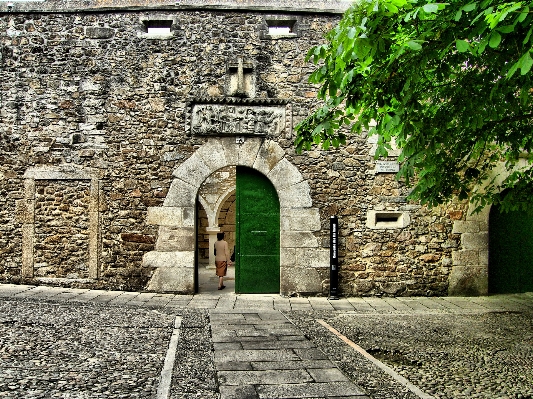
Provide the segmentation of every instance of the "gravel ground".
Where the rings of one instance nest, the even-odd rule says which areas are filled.
[[[533,398],[533,312],[514,313],[454,314],[392,315],[383,314],[377,315],[290,313],[286,315],[313,339],[320,342],[319,346],[333,359],[338,359],[338,366],[374,398],[415,398],[410,392],[398,393],[397,387],[388,376],[368,365],[359,354],[344,345],[314,320],[321,318],[341,333],[424,391],[438,399],[485,398],[489,399],[502,398]]]
[[[181,327],[170,395],[172,399],[206,398],[214,399],[219,397],[208,309],[120,306],[98,303],[56,303],[39,299],[0,299],[0,398],[67,398],[76,399],[99,398],[154,398],[176,316],[182,316]],[[418,399],[415,395],[317,322],[321,319],[436,399],[489,398],[533,398],[533,311],[475,313],[424,313],[404,314],[392,313],[368,314],[340,311],[319,311],[283,311],[283,313],[356,384],[366,391],[371,399]]]
[[[0,398],[77,398],[147,398],[155,395],[173,324],[174,316],[152,310],[91,305],[39,303],[38,302],[0,301]]]

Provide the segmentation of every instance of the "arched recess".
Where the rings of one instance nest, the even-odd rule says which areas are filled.
[[[461,247],[452,252],[452,269],[449,277],[448,292],[449,295],[463,296],[470,296],[487,295],[489,292],[489,219],[491,207],[487,206],[478,213],[473,213],[475,207],[470,203],[465,220],[459,220],[454,222],[452,233],[461,235]],[[503,163],[493,170],[487,181],[493,181],[493,184],[500,185],[509,174],[510,172],[506,170]],[[527,161],[522,158],[516,168],[527,166]]]
[[[195,203],[199,188],[206,178],[216,171],[227,166],[246,166],[257,170],[267,176],[276,189],[280,203],[280,292],[283,295],[322,293],[322,282],[317,269],[329,266],[329,249],[320,247],[313,232],[320,230],[321,226],[318,208],[313,208],[309,185],[295,166],[286,159],[284,150],[274,141],[260,138],[248,138],[244,143],[238,144],[232,138],[211,138],[173,172],[174,179],[162,207],[148,208],[147,224],[160,225],[155,251],[147,252],[143,259],[143,266],[154,268],[154,272],[147,286],[148,291],[194,293],[195,245]]]

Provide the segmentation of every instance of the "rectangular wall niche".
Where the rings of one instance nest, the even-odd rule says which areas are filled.
[[[386,211],[368,211],[367,216],[367,220],[366,224],[368,228],[375,229],[397,229],[406,227],[410,222],[410,218],[408,212]]]

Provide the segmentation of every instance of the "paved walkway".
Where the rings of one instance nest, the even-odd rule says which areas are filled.
[[[43,286],[0,284],[0,298],[7,297],[73,302],[79,302],[162,308],[185,308],[208,309],[218,312],[239,313],[270,311],[336,311],[360,313],[403,313],[407,314],[426,313],[479,313],[499,311],[517,311],[530,310],[532,306],[533,293],[479,297],[400,297],[394,298],[364,297],[342,298],[338,300],[330,300],[324,297],[285,297],[275,294],[236,294],[228,289],[191,295],[161,294],[156,293],[75,289]]]
[[[284,313],[293,311],[336,312],[371,315],[382,314],[408,315],[419,314],[476,314],[494,312],[515,312],[533,309],[533,294],[480,297],[380,298],[342,298],[338,300],[329,300],[325,298],[288,298],[277,295],[237,295],[232,291],[231,278],[226,281],[227,289],[219,291],[212,287],[212,281],[206,279],[200,286],[200,295],[180,295],[151,293],[58,288],[54,287],[0,284],[0,298],[6,298],[35,301],[83,304],[104,304],[153,309],[164,309],[168,311],[183,309],[203,310],[208,312],[214,350],[214,360],[220,395],[222,399],[237,398],[369,398],[363,390],[348,379],[300,329],[287,320]],[[180,325],[176,324],[166,357],[174,360]],[[416,389],[408,387],[413,398],[427,398],[431,397]],[[157,399],[170,398],[170,390],[160,389]],[[172,373],[172,365],[167,372]]]

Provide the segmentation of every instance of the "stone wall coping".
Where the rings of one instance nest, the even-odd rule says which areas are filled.
[[[182,10],[209,10],[242,11],[257,11],[277,13],[284,12],[342,14],[353,4],[353,0],[294,0],[290,2],[283,0],[162,0],[102,0],[96,1],[72,0],[35,0],[31,1],[11,0],[0,0],[0,12],[23,13],[34,12],[45,13],[71,13],[118,10],[122,11],[163,10],[173,11]],[[8,7],[9,3],[13,6]]]

